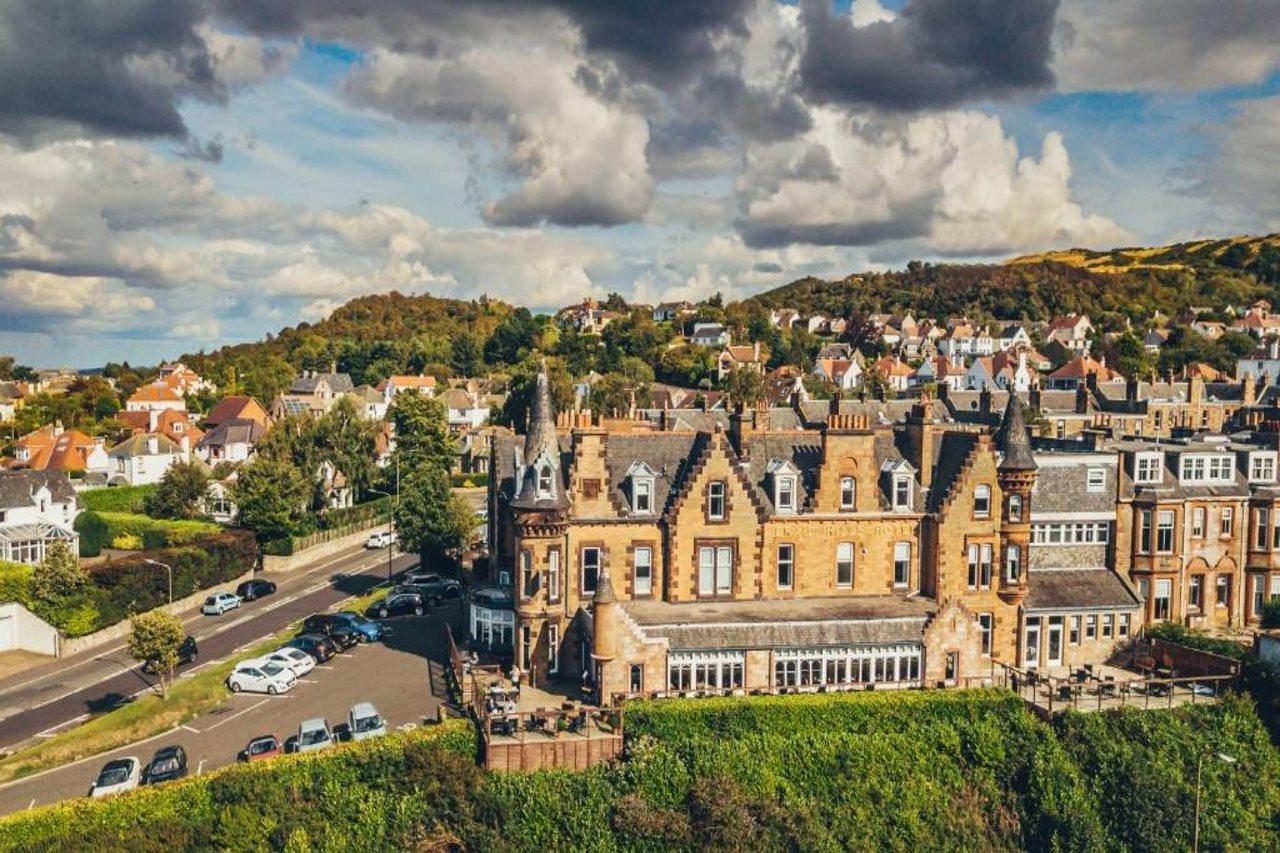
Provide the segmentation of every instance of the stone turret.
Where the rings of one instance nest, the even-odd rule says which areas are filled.
[[[555,418],[550,397],[549,381],[544,363],[537,377],[533,396],[530,405],[529,416],[519,474],[519,486],[511,506],[521,509],[553,510],[566,507],[568,502],[565,494],[560,461],[560,449],[555,424]]]
[[[603,569],[598,579],[597,587],[592,598],[592,641],[591,656],[594,666],[595,684],[598,700],[601,705],[608,704],[612,694],[622,686],[616,682],[610,665],[619,655],[619,622],[616,596],[607,569]]]
[[[1003,496],[1000,532],[1002,558],[998,594],[1005,603],[1016,605],[1023,601],[1028,591],[1028,568],[1031,533],[1030,517],[1032,493],[1037,477],[1037,466],[1031,446],[1020,402],[1016,394],[1010,393],[1003,417],[995,437],[995,448],[1002,455],[997,470],[997,479]]]

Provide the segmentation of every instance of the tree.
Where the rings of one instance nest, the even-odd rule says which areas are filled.
[[[197,461],[178,461],[171,465],[154,491],[144,499],[144,507],[147,514],[154,518],[181,519],[192,519],[203,515],[202,503],[207,492],[209,477],[205,467]]]
[[[757,370],[735,366],[729,373],[723,383],[722,387],[732,404],[740,403],[749,407],[763,401],[765,397],[765,386],[763,377]]]
[[[511,364],[516,362],[533,349],[541,329],[541,323],[525,308],[518,308],[496,327],[484,347],[484,358],[490,364]]]
[[[422,464],[407,472],[402,469],[399,494],[394,511],[395,525],[403,550],[419,552],[425,565],[444,556],[450,551],[466,547],[475,524],[475,514],[467,502],[451,490],[448,471],[429,464]]]
[[[309,479],[304,477],[288,459],[273,455],[257,454],[241,466],[231,490],[232,500],[236,507],[236,520],[238,525],[254,532],[260,542],[297,534],[302,528],[306,520],[311,488]]]
[[[397,394],[389,415],[395,427],[397,461],[401,467],[402,475],[423,465],[438,467],[446,471],[450,470],[456,456],[453,440],[447,426],[445,409],[441,401],[421,395],[415,388]]]
[[[321,460],[330,462],[344,474],[357,496],[363,496],[369,489],[377,471],[376,458],[377,425],[363,417],[350,398],[344,397],[328,412],[316,420],[309,439]],[[317,507],[325,505],[321,499]],[[309,473],[314,469],[303,469]]]
[[[450,366],[457,375],[465,377],[477,376],[483,369],[483,344],[479,336],[472,332],[468,332],[459,335],[451,341]]]
[[[153,610],[133,617],[131,621],[132,631],[126,645],[131,657],[145,665],[148,670],[156,676],[158,689],[162,698],[167,697],[168,687],[179,661],[179,650],[186,637],[181,621],[174,616],[162,610]]]
[[[66,541],[56,540],[48,545],[45,556],[34,572],[32,578],[32,592],[36,599],[48,605],[55,605],[75,597],[85,590],[90,583],[90,579]]]

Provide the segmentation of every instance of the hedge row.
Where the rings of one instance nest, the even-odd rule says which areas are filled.
[[[157,489],[155,484],[134,486],[120,486],[85,490],[79,493],[80,503],[84,510],[106,512],[144,513],[145,499]]]
[[[374,500],[344,508],[326,510],[318,517],[319,529],[331,529],[363,524],[370,524],[387,520],[391,511],[391,498],[381,497]]]
[[[200,850],[315,849],[377,850],[410,849],[428,826],[448,820],[463,798],[473,798],[479,773],[474,764],[475,738],[471,725],[460,720],[341,747],[321,754],[288,756],[255,765],[240,765],[107,801],[79,800],[0,819],[0,851]]]
[[[80,592],[51,602],[36,600],[31,591],[32,566],[0,565],[0,601],[13,600],[18,601],[70,637],[82,636],[112,625],[133,614],[158,607],[168,602],[169,588],[168,571],[145,562],[150,558],[173,568],[173,597],[177,599],[234,579],[253,569],[258,563],[257,544],[248,531],[231,530],[200,538],[186,545],[136,553],[92,567],[89,572],[91,584]]]
[[[473,730],[461,722],[330,753],[223,771],[193,781],[105,802],[78,802],[0,820],[0,850],[194,849],[811,850],[1065,850],[1188,849],[1197,760],[1203,756],[1230,754],[1237,763],[1206,760],[1201,842],[1206,849],[1280,849],[1280,760],[1247,699],[1171,710],[1071,714],[1052,726],[1036,719],[1010,695],[993,692],[888,692],[875,694],[670,701],[629,707],[625,760],[584,772],[482,773],[475,768]]]
[[[97,556],[103,548],[109,547],[127,550],[147,550],[189,544],[198,539],[220,532],[223,528],[212,522],[189,520],[162,520],[135,513],[100,511],[86,511],[77,516],[75,527],[81,537],[80,556]]]

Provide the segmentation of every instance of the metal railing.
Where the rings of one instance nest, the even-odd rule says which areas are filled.
[[[1093,671],[1093,667],[1083,667],[1068,676],[1053,676],[1003,663],[995,662],[1001,673],[1000,684],[1018,695],[1029,704],[1045,710],[1050,715],[1067,710],[1101,710],[1107,708],[1139,707],[1144,708],[1159,707],[1172,708],[1178,699],[1191,703],[1217,701],[1236,679],[1234,675],[1151,676],[1135,673],[1130,677],[1123,674],[1113,675]]]

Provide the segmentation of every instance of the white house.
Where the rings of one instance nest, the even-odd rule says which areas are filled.
[[[135,412],[154,412],[164,410],[172,410],[185,411],[186,407],[184,399],[173,388],[161,383],[140,386],[126,401],[126,411]]]
[[[74,554],[78,549],[78,535],[72,526],[79,511],[79,503],[69,477],[62,471],[41,471],[18,470],[0,472],[0,561],[35,564],[42,560],[50,543],[60,540],[68,542]]]
[[[1019,323],[1012,323],[1003,328],[997,341],[999,351],[1006,351],[1017,346],[1031,346],[1032,341],[1025,327]]]
[[[235,471],[226,480],[216,480],[209,483],[202,505],[204,513],[218,523],[229,524],[234,520],[237,508],[231,498],[231,491],[234,484]]]
[[[206,433],[196,446],[195,451],[197,457],[211,466],[222,462],[240,463],[249,457],[257,443],[266,436],[266,427],[256,420],[245,418],[234,418],[223,422]]]
[[[1253,376],[1256,382],[1263,383],[1263,376],[1267,376],[1267,384],[1273,384],[1280,380],[1280,338],[1272,338],[1264,342],[1247,357],[1237,360],[1235,375],[1238,381],[1242,380],[1247,376]]]
[[[173,464],[188,457],[182,448],[166,436],[155,433],[137,433],[107,452],[109,462],[108,471],[108,482],[113,485],[140,485],[158,483]]]
[[[862,374],[862,367],[856,360],[849,358],[817,358],[813,370],[814,375],[831,382],[844,391],[855,389],[861,384]]]
[[[728,346],[732,340],[729,330],[719,323],[700,322],[695,324],[690,338],[691,344],[712,348],[718,348]]]
[[[685,316],[695,313],[695,307],[688,301],[660,303],[653,309],[652,317],[655,322],[675,322]]]
[[[1084,355],[1088,353],[1090,348],[1089,336],[1093,333],[1093,327],[1087,315],[1077,314],[1069,314],[1055,318],[1046,328],[1044,337],[1047,342],[1056,342],[1068,350],[1078,355]]]
[[[469,392],[460,388],[453,388],[443,393],[440,398],[446,408],[446,421],[448,426],[456,430],[462,430],[480,427],[489,421],[491,407],[481,394]]]
[[[422,375],[416,376],[399,375],[389,377],[378,386],[378,390],[382,391],[387,404],[393,402],[395,395],[401,391],[412,388],[429,397],[434,396],[437,385],[435,377]]]

